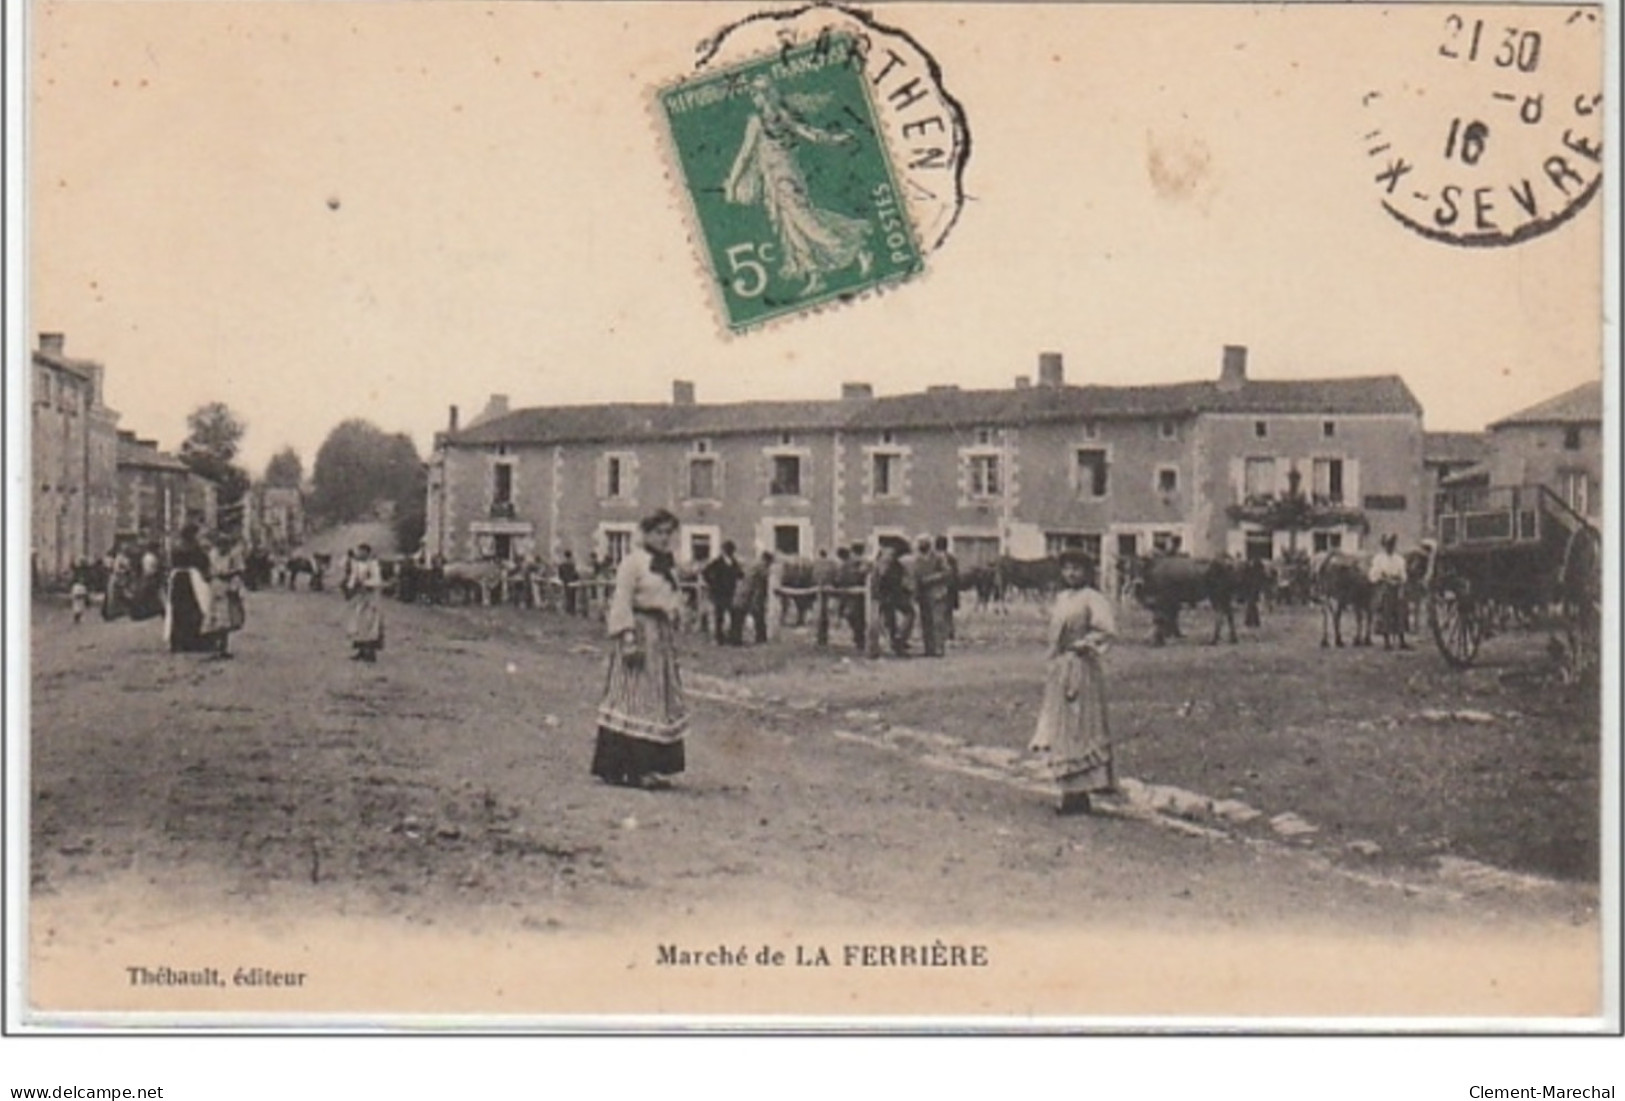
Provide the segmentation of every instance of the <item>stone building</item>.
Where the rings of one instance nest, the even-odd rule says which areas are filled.
[[[1508,486],[1540,484],[1552,490],[1580,515],[1595,519],[1601,514],[1603,473],[1602,385],[1600,381],[1587,383],[1492,423],[1485,434],[1485,454],[1478,463],[1453,473],[1443,483],[1451,487],[1477,485]]]
[[[118,533],[119,539],[164,546],[188,519],[189,482],[195,477],[180,459],[159,449],[154,440],[137,438],[134,432],[119,432],[118,445],[119,508]]]
[[[57,582],[69,573],[75,560],[99,558],[113,546],[118,518],[117,434],[118,414],[103,404],[103,366],[95,361],[68,357],[61,333],[42,333],[32,354],[31,419],[31,465],[32,499],[31,550],[36,582]]]
[[[1247,376],[1246,348],[1229,347],[1217,380],[1125,387],[1067,385],[1060,354],[1042,354],[1036,384],[1024,377],[1005,391],[936,386],[919,393],[877,397],[866,384],[846,384],[839,400],[699,404],[691,383],[675,382],[671,404],[609,404],[509,409],[499,396],[495,412],[439,434],[429,465],[427,549],[450,560],[596,552],[617,559],[633,542],[639,517],[660,506],[681,517],[679,558],[702,561],[730,538],[748,555],[768,548],[789,556],[892,536],[946,534],[964,564],[1004,554],[1031,558],[1079,545],[1111,560],[1160,548],[1273,556],[1302,536],[1303,548],[1352,547],[1391,530],[1409,545],[1420,537],[1423,505],[1423,412],[1403,381],[1393,376],[1323,380],[1253,380]],[[1269,503],[1297,491],[1327,519],[1314,531],[1276,531],[1266,522]]]
[[[251,487],[245,498],[245,531],[249,544],[274,554],[284,554],[302,546],[308,530],[304,493],[296,486],[274,486],[261,483]]]

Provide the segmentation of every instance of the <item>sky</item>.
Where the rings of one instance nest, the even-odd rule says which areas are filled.
[[[1504,248],[1463,248],[1419,237],[1382,210],[1369,149],[1370,90],[1383,89],[1391,132],[1433,133],[1442,102],[1481,112],[1486,85],[1441,69],[1442,7],[1325,6],[895,5],[878,12],[934,55],[973,135],[964,216],[920,278],[894,292],[734,338],[722,335],[652,104],[653,89],[689,71],[697,41],[756,8],[728,4],[440,3],[100,3],[66,0],[32,8],[29,140],[30,330],[64,332],[68,352],[106,364],[106,398],[125,426],[174,448],[193,406],[222,399],[249,423],[242,459],[255,473],[285,444],[310,462],[329,429],[349,416],[410,433],[424,451],[455,403],[466,421],[496,392],[521,405],[669,399],[672,379],[694,380],[701,401],[836,397],[842,381],[868,381],[883,395],[943,383],[996,388],[1035,371],[1040,350],[1063,352],[1068,382],[1128,384],[1216,377],[1223,344],[1246,344],[1256,378],[1401,374],[1424,405],[1429,429],[1471,429],[1600,375],[1603,204],[1596,202],[1553,232]],[[1600,86],[1601,33],[1548,9],[1540,70],[1524,82],[1556,103]]]

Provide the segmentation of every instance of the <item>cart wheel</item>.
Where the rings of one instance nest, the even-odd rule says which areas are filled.
[[[1584,527],[1571,534],[1566,547],[1559,582],[1563,614],[1563,676],[1568,683],[1580,683],[1596,675],[1600,667],[1602,607],[1602,563],[1600,534],[1594,528]]]
[[[1467,592],[1465,586],[1453,581],[1446,581],[1428,595],[1428,619],[1437,647],[1448,663],[1457,668],[1470,666],[1476,656],[1483,633],[1478,610]]]

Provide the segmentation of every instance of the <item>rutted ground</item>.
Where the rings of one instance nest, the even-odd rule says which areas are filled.
[[[765,649],[720,650],[691,635],[685,665],[697,694],[690,770],[674,792],[654,794],[600,786],[586,775],[602,658],[594,624],[515,609],[434,610],[390,605],[390,647],[375,668],[344,661],[343,603],[335,594],[250,594],[250,623],[230,664],[165,654],[153,624],[66,624],[60,609],[44,604],[35,614],[32,880],[43,899],[125,880],[248,911],[391,915],[416,923],[493,922],[536,930],[599,928],[731,907],[841,921],[1327,928],[1396,931],[1466,921],[1591,921],[1596,899],[1596,723],[1561,690],[1523,677],[1532,640],[1494,639],[1512,664],[1453,675],[1433,653],[1319,652],[1317,625],[1303,616],[1275,618],[1237,647],[1119,645],[1109,662],[1121,773],[1142,783],[1147,807],[1205,829],[1159,830],[1131,815],[1057,820],[1035,783],[1001,782],[998,772],[1035,779],[1020,755],[1037,706],[1039,621],[1035,613],[965,621],[963,645],[943,661],[862,661],[838,645],[823,653],[793,630]],[[1485,876],[1480,863],[1562,881]],[[1194,792],[1198,803],[1154,805],[1158,792]],[[1214,802],[1257,809],[1257,819],[1219,813]],[[940,767],[946,753],[993,771]],[[1278,828],[1289,813],[1314,831]]]

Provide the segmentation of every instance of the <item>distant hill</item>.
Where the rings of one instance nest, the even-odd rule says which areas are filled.
[[[328,553],[340,558],[347,551],[364,542],[371,545],[376,555],[390,556],[396,553],[394,535],[390,524],[382,521],[364,521],[344,524],[314,532],[305,540],[304,549],[309,553]]]

